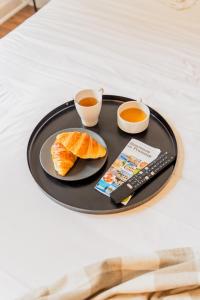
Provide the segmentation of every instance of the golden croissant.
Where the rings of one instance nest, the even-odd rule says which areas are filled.
[[[53,145],[51,147],[51,152],[52,158],[54,165],[55,170],[57,171],[59,175],[64,176],[65,176],[72,167],[74,164],[77,158],[74,154],[67,150],[62,144],[61,142],[55,141]]]
[[[95,159],[106,156],[106,149],[93,138],[88,134],[85,132],[80,132],[74,131],[76,132],[64,132],[60,134],[57,135],[56,140],[56,141],[61,143],[67,150],[71,152],[76,156],[83,159]]]

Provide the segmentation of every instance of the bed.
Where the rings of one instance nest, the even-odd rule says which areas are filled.
[[[86,0],[51,0],[44,8],[0,41],[0,143],[1,165],[0,180],[1,184],[0,203],[0,287],[1,300],[14,299],[30,289],[53,281],[67,271],[106,257],[165,248],[187,246],[200,247],[200,225],[199,216],[200,204],[199,200],[200,128],[200,38],[200,2],[189,9],[181,11],[177,11],[156,0],[127,0],[123,1],[107,0],[98,1]],[[178,167],[170,184],[149,204],[132,211],[115,215],[98,216],[82,214],[68,210],[50,200],[38,187],[29,172],[26,157],[26,149],[29,137],[37,122],[49,111],[68,100],[72,99],[76,91],[86,87],[96,88],[103,87],[106,94],[121,95],[134,98],[142,97],[146,103],[156,109],[167,118],[176,131],[179,144],[180,157]]]

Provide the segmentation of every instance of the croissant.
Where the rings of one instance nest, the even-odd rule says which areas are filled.
[[[61,143],[67,150],[71,152],[76,156],[85,159],[94,159],[98,158],[103,157],[106,155],[106,149],[88,134],[85,132],[80,132],[74,131],[76,132],[64,132],[56,136],[56,141]]]
[[[65,176],[72,167],[74,164],[77,158],[74,154],[67,150],[60,142],[56,141],[55,141],[53,145],[51,147],[51,152],[52,158],[54,165],[55,170],[57,171],[59,175],[64,176]]]

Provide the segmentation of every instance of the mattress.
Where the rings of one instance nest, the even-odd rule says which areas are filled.
[[[120,255],[128,255],[138,252],[164,248],[187,246],[200,247],[200,222],[199,217],[200,203],[199,199],[200,131],[200,41],[199,37],[200,27],[200,2],[187,10],[177,11],[156,0],[127,0],[123,1],[109,0],[96,1],[88,0],[53,0],[36,14],[0,41],[0,150],[1,164],[0,181],[1,185],[0,198],[0,270],[9,286],[6,291],[0,288],[0,293],[4,300],[13,299],[25,290],[53,281],[67,271],[77,268],[105,257]],[[37,122],[52,109],[68,100],[72,99],[77,90],[88,87],[93,88],[103,87],[106,94],[122,95],[136,99],[142,97],[144,101],[165,116],[176,131],[179,144],[179,161],[177,169],[169,185],[149,204],[132,211],[115,215],[98,216],[82,214],[68,210],[50,200],[38,187],[29,172],[26,157],[26,149],[29,137]],[[16,281],[19,285],[14,293]]]

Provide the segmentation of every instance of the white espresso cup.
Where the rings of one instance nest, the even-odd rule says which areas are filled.
[[[124,103],[119,106],[117,113],[117,120],[119,128],[124,131],[128,133],[134,134],[139,133],[147,129],[148,125],[149,125],[150,111],[148,107],[148,106],[141,102],[141,100],[137,100],[139,101],[129,101]],[[131,122],[127,121],[121,117],[121,112],[126,109],[128,109],[129,108],[137,108],[143,111],[146,115],[146,117],[141,121],[135,122]]]
[[[76,109],[81,119],[83,125],[89,127],[95,126],[98,122],[99,116],[101,110],[102,104],[102,96],[104,91],[102,87],[101,89],[97,90],[89,89],[85,89],[78,92],[75,96],[74,100]],[[81,100],[87,98],[91,98],[89,97],[95,98],[97,102],[95,105],[87,106],[80,105],[79,103]]]

